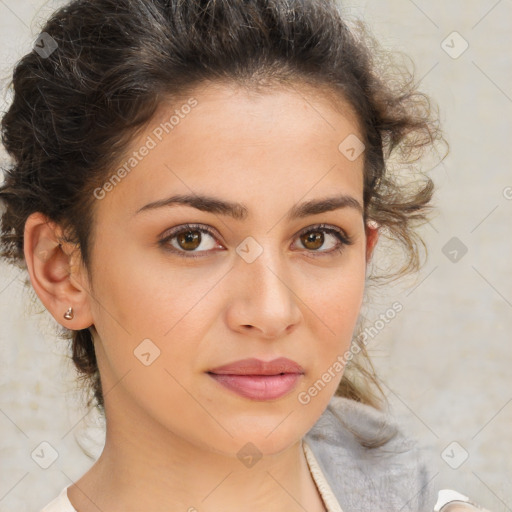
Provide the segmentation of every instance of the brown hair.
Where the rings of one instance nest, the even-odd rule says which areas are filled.
[[[434,186],[426,174],[402,184],[390,171],[390,159],[408,173],[429,147],[443,140],[430,100],[416,89],[413,73],[377,46],[362,24],[349,26],[332,0],[124,0],[75,0],[53,14],[42,31],[55,48],[48,56],[32,50],[15,66],[12,83],[15,96],[2,121],[2,141],[12,159],[0,191],[5,210],[1,218],[1,257],[25,270],[23,247],[25,222],[32,212],[41,212],[64,229],[66,240],[77,245],[84,265],[89,269],[95,222],[94,189],[102,185],[136,132],[150,121],[161,101],[176,98],[205,81],[228,80],[244,84],[307,84],[335,91],[341,101],[347,101],[355,111],[364,137],[364,198],[365,220],[374,219],[402,249],[407,259],[397,271],[370,277],[376,280],[391,279],[419,269],[419,247],[424,244],[414,227],[426,221]],[[336,394],[378,407],[381,390],[363,344],[356,338],[361,351],[348,365]],[[72,340],[72,362],[89,385],[98,406],[103,408],[103,396],[90,329],[71,331],[64,329],[62,335]]]

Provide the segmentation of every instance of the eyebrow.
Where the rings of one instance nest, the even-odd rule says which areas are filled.
[[[192,207],[205,212],[229,216],[236,220],[245,220],[249,214],[249,210],[244,204],[227,201],[212,197],[201,195],[175,195],[170,197],[149,203],[137,210],[135,215],[165,207],[170,207],[178,205],[183,205]],[[348,195],[340,195],[321,199],[307,201],[293,206],[289,211],[286,216],[288,220],[293,220],[303,218],[312,215],[319,214],[344,208],[353,208],[363,214],[363,207],[357,199]]]

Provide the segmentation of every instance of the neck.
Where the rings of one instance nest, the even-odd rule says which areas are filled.
[[[186,442],[182,438],[143,416],[136,415],[137,421],[130,420],[131,415],[124,410],[121,418],[111,414],[106,405],[107,429],[105,447],[99,459],[93,466],[68,492],[69,499],[76,509],[82,512],[125,512],[145,510],[162,511],[211,512],[221,510],[225,512],[239,512],[242,507],[247,512],[265,511],[272,512],[324,512],[324,506],[310,473],[300,440],[277,454],[265,455],[251,466],[249,461],[245,464],[235,456],[231,456]]]

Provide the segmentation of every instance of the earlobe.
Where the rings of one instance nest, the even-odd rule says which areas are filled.
[[[379,235],[379,225],[374,221],[368,221],[365,226],[366,236],[366,262],[369,263],[373,254],[376,245],[378,241]]]
[[[76,254],[72,245],[59,240],[62,234],[62,230],[41,213],[37,212],[29,216],[25,224],[24,237],[24,254],[32,286],[43,304],[58,323],[72,330],[79,330],[87,328],[93,323],[89,301],[90,296],[83,283],[87,282],[78,266],[74,265]]]

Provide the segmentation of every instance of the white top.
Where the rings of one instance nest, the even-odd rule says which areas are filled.
[[[308,464],[310,472],[318,489],[327,512],[343,512],[339,503],[325,477],[311,449],[304,439],[303,442],[303,448]]]
[[[341,507],[322,471],[313,452],[304,439],[302,445],[310,472],[321,496],[322,500],[327,512],[343,512]],[[462,505],[470,504],[477,508],[482,512],[489,512],[469,501],[468,498],[454,491],[448,490],[442,490],[438,492],[438,501],[434,507],[434,511],[440,511],[446,504],[454,502],[459,503]],[[43,512],[77,512],[69,500],[67,494],[67,487],[65,487],[56,498],[40,511]],[[470,505],[469,509],[474,510]]]
[[[326,480],[324,475],[318,464],[317,460],[308,444],[303,440],[302,444],[310,472],[318,489],[327,512],[343,512],[330,486]],[[43,512],[77,512],[69,500],[67,494],[67,487],[64,487],[56,498],[40,511]]]
[[[67,486],[61,490],[61,492],[57,497],[41,510],[41,512],[78,512],[73,507],[67,496]]]

